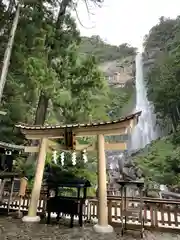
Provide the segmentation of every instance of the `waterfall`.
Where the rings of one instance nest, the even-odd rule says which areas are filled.
[[[137,125],[134,129],[131,136],[131,150],[138,150],[145,147],[148,144],[153,140],[157,139],[159,135],[158,132],[156,122],[156,117],[154,113],[153,112],[153,105],[148,101],[147,97],[147,93],[146,86],[143,75],[143,63],[142,54],[138,53],[136,57],[136,106],[135,111],[142,111],[140,118],[139,116],[139,121]]]

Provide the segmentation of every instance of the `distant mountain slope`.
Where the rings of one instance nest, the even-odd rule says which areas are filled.
[[[136,55],[136,51],[137,49],[131,46],[126,43],[122,44],[118,46],[112,45],[106,43],[98,36],[93,36],[91,37],[82,37],[82,41],[80,47],[80,51],[84,54],[91,54],[95,55],[98,61],[102,63],[102,62],[111,61],[124,58],[130,56],[134,56]]]
[[[112,93],[111,91],[113,101],[112,102],[112,109],[111,113],[113,118],[117,118],[122,115],[125,115],[131,113],[134,106],[135,93],[134,89],[135,69],[135,58],[137,49],[131,46],[126,43],[122,44],[119,46],[111,45],[106,43],[98,36],[94,36],[90,37],[82,37],[82,41],[80,47],[80,52],[84,55],[94,55],[99,63],[99,68],[103,73],[112,88],[111,87]]]
[[[135,66],[134,62],[137,49],[125,43],[118,46],[112,45],[106,43],[98,36],[94,36],[90,37],[82,37],[82,41],[80,47],[80,52],[83,54],[93,54],[96,58],[99,63],[100,69],[104,74],[107,78],[110,84],[113,85],[113,84],[117,86],[119,84],[126,84],[127,81],[131,81],[134,80],[135,70]]]

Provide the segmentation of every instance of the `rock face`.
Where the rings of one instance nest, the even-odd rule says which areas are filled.
[[[103,72],[105,77],[111,86],[112,85],[118,87],[124,87],[128,84],[130,84],[134,83],[135,75],[135,63],[134,56],[132,57],[127,57],[123,59],[119,60],[110,61],[102,63],[99,67],[102,72]]]
[[[107,166],[109,179],[108,190],[108,194],[111,195],[120,195],[119,186],[117,183],[118,179],[119,180],[133,181],[142,178],[142,172],[137,168],[133,162],[132,158],[128,154],[127,152],[113,151],[108,151],[106,152]],[[133,190],[135,189],[129,188],[127,192],[128,197],[129,196],[134,196],[135,198],[136,191]]]
[[[145,51],[143,54],[143,61],[144,73],[146,74],[153,65],[155,61],[155,59],[156,59],[161,56],[161,54],[164,52],[159,48],[155,48],[151,49],[149,51]]]

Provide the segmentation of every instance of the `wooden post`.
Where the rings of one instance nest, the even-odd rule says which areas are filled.
[[[0,204],[2,202],[4,190],[5,182],[6,182],[5,179],[1,179],[0,190]]]
[[[43,138],[40,145],[39,153],[37,162],[35,178],[34,182],[33,187],[30,204],[27,216],[23,217],[23,222],[38,222],[40,221],[40,217],[35,214],[37,214],[37,210],[38,202],[40,194],[42,182],[44,170],[46,156],[47,146],[47,138]]]
[[[98,225],[97,223],[94,227],[94,230],[97,232],[104,233],[113,232],[113,230],[112,226],[108,225],[108,220],[107,201],[107,193],[106,174],[106,167],[105,148],[105,143],[104,136],[103,134],[99,134],[98,137]]]
[[[26,177],[24,177],[20,179],[20,184],[19,195],[18,193],[19,197],[19,205],[17,215],[18,218],[21,218],[23,215],[21,211],[22,198],[25,196],[26,192],[26,191],[28,180]]]
[[[12,200],[13,193],[14,187],[14,178],[15,177],[11,178],[11,188],[9,197],[8,202],[8,207],[7,208],[9,214],[10,208],[10,204]]]

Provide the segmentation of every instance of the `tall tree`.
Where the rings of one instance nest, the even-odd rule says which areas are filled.
[[[160,20],[159,24],[152,28],[150,32],[145,41],[146,50],[153,53],[153,45],[164,50],[154,56],[154,65],[150,69],[147,75],[148,96],[150,101],[154,102],[155,109],[157,116],[161,123],[168,124],[166,123],[171,123],[175,131],[179,123],[180,117],[179,85],[179,75],[180,53],[180,43],[179,39],[180,33],[180,20],[178,16],[177,19],[166,19],[162,17]]]
[[[56,22],[55,32],[55,36],[54,40],[49,47],[52,51],[53,50],[55,45],[56,45],[55,39],[60,37],[60,33],[62,30],[63,25],[66,14],[68,7],[74,6],[78,3],[71,0],[62,0],[59,7],[59,11],[58,16]],[[45,92],[41,92],[40,95],[37,108],[36,115],[35,124],[42,125],[44,124],[46,117],[47,110],[48,106],[49,99],[46,95]],[[55,56],[49,55],[48,60],[50,65]],[[92,2],[97,3],[101,3],[104,1],[100,0],[92,0]],[[87,5],[87,2],[86,3]]]
[[[4,56],[3,62],[1,75],[0,80],[0,104],[2,97],[4,88],[6,81],[8,70],[9,65],[10,61],[11,53],[14,41],[14,39],[18,23],[19,19],[20,9],[20,4],[18,3],[16,7],[16,9],[14,19],[12,25],[11,31],[10,32],[8,41],[7,46],[5,51]]]

